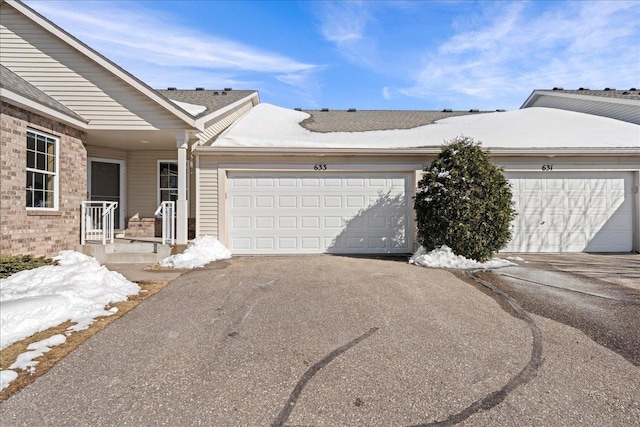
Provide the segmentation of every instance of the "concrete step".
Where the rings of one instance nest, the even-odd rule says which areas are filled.
[[[116,242],[118,243],[102,245],[94,243],[76,246],[76,251],[95,257],[101,264],[112,263],[156,263],[171,255],[171,246],[152,242]]]

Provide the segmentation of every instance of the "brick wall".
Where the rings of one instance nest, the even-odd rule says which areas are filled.
[[[65,249],[73,249],[74,245],[79,243],[80,235],[80,203],[86,198],[87,164],[87,154],[83,143],[86,139],[86,133],[6,103],[2,102],[0,106],[0,255],[10,255],[25,254],[52,256]],[[57,211],[26,211],[26,136],[27,128],[35,129],[59,138],[59,190]]]

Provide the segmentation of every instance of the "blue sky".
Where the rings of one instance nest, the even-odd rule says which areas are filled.
[[[290,108],[373,109],[518,109],[533,89],[556,87],[601,89],[608,86],[623,89],[640,86],[640,2],[636,1],[424,1],[353,1],[335,2],[313,1],[72,1],[25,1],[28,5],[154,88],[166,87],[219,89],[224,87],[259,90],[262,101]]]

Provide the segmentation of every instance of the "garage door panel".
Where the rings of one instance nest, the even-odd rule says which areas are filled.
[[[632,250],[633,201],[633,175],[629,172],[553,172],[553,174],[527,172],[529,173],[507,173],[506,177],[511,181],[515,208],[518,214],[512,225],[513,237],[505,250],[527,252],[579,252],[584,251],[627,252]]]
[[[228,178],[229,198],[232,202],[228,206],[230,250],[235,254],[266,253],[402,253],[410,251],[410,243],[407,239],[408,219],[410,208],[407,195],[410,191],[411,175],[407,173],[388,176],[382,173],[325,173],[320,177],[310,177],[303,173],[276,172],[251,174],[230,173]],[[236,180],[243,185],[235,185]]]

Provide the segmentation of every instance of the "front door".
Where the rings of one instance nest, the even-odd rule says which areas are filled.
[[[114,225],[114,229],[122,229],[124,225],[124,216],[125,209],[124,204],[124,161],[120,160],[102,159],[93,159],[89,158],[88,177],[89,201],[104,201],[117,202],[118,206],[115,212]]]

